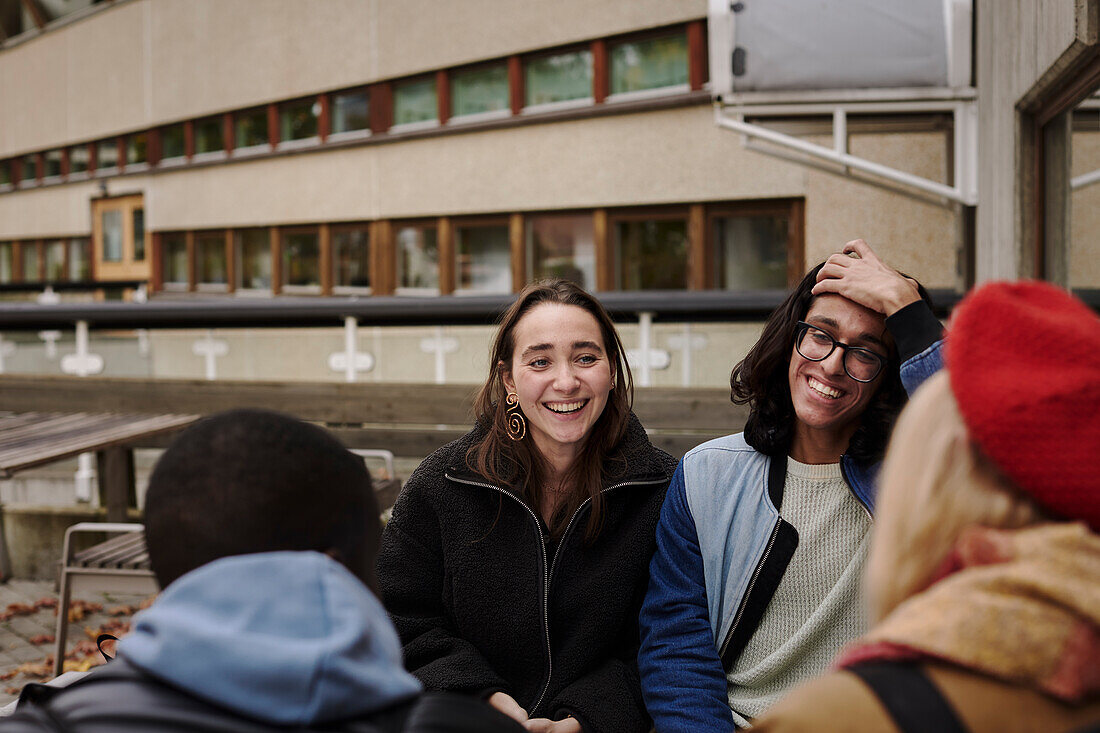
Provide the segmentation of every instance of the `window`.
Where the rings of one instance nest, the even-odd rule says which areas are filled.
[[[205,285],[223,286],[227,284],[227,266],[225,246],[225,235],[221,232],[202,232],[195,234],[195,263],[196,281],[200,286]],[[222,289],[220,286],[213,289]]]
[[[290,288],[304,288],[312,290],[320,287],[320,259],[319,236],[317,230],[312,228],[307,230],[289,230],[282,232],[282,284]]]
[[[280,127],[280,141],[285,142],[312,138],[318,135],[318,127],[319,105],[315,98],[308,98],[286,103],[281,106],[279,111]]]
[[[65,240],[48,240],[45,244],[45,279],[54,282],[66,280],[66,244]]]
[[[219,152],[225,150],[223,119],[220,115],[197,120],[193,123],[194,145],[194,153],[199,154]]]
[[[352,228],[342,228],[334,231],[332,240],[333,244],[334,286],[340,288],[369,288],[371,284],[370,277],[370,263],[369,230],[365,225]]]
[[[13,281],[14,275],[14,264],[13,243],[9,241],[0,242],[0,283],[9,283]]]
[[[530,58],[526,61],[524,69],[525,79],[525,106],[533,106],[557,103],[573,100],[586,100],[592,98],[593,82],[593,65],[591,51],[586,49]]]
[[[146,255],[146,238],[143,197],[140,193],[131,195],[106,197],[92,200],[92,234],[95,257],[93,267],[97,280],[145,280],[152,276],[150,264]]]
[[[0,187],[8,186],[12,184],[12,176],[11,165],[8,160],[0,160]]]
[[[103,262],[121,262],[123,258],[123,213],[121,209],[109,209],[101,212],[101,228],[103,247]]]
[[[333,94],[331,98],[331,133],[336,134],[369,129],[369,98],[367,90],[357,90]]]
[[[451,114],[456,117],[508,111],[510,107],[508,72],[505,64],[494,65],[454,71],[450,76],[451,98]]]
[[[394,125],[400,125],[433,122],[438,120],[438,108],[435,77],[427,77],[419,79],[403,82],[394,85],[393,103],[394,107]]]
[[[97,143],[97,151],[96,166],[97,170],[116,168],[118,165],[118,149],[117,140],[113,139],[104,140]]]
[[[529,268],[528,279],[561,278],[575,282],[587,289],[593,289],[596,284],[594,230],[592,215],[587,214],[570,215],[533,215],[526,218],[526,237]]]
[[[166,286],[176,285],[185,287],[189,284],[188,267],[188,257],[186,239],[185,235],[181,233],[163,234],[161,238],[163,250],[162,254],[163,280]]]
[[[456,265],[456,290],[483,293],[506,293],[511,291],[511,262],[508,225],[492,225],[463,225],[455,227]]]
[[[235,141],[235,149],[252,148],[269,144],[267,109],[263,107],[236,113],[234,117]]]
[[[21,246],[22,271],[24,282],[34,282],[39,281],[43,278],[39,266],[39,254],[37,244],[32,241],[24,241]]]
[[[620,220],[615,224],[616,281],[619,290],[687,289],[687,265],[688,243],[685,218],[656,218]]]
[[[235,234],[235,249],[238,266],[237,271],[237,288],[247,290],[271,290],[271,242],[269,230],[265,228],[239,229]]]
[[[147,149],[148,137],[146,132],[128,135],[126,139],[126,165],[138,165],[147,163]]]
[[[407,225],[397,227],[396,231],[397,289],[406,291],[411,290],[439,292],[439,258],[436,227],[432,225]]]
[[[84,237],[70,239],[68,243],[68,279],[72,281],[84,281],[91,280],[92,247],[90,238]]]
[[[44,155],[45,168],[44,173],[46,178],[57,178],[61,176],[62,168],[62,150],[57,149],[48,151]]]
[[[145,235],[144,212],[143,208],[133,208],[131,212],[132,221],[133,251],[133,261],[143,261],[145,257],[146,244]]]
[[[162,159],[168,159],[181,158],[185,156],[185,127],[183,123],[167,126],[161,129],[161,154]]]
[[[72,146],[69,151],[69,175],[85,173],[89,170],[89,148],[87,144],[83,145]]]
[[[24,183],[34,182],[37,177],[37,164],[35,155],[32,154],[23,156],[22,155],[20,169],[20,180]]]
[[[616,94],[663,88],[684,86],[688,85],[688,54],[686,32],[680,31],[673,34],[617,43],[610,48],[611,93]]]
[[[725,290],[767,289],[785,289],[787,285],[787,260],[788,218],[782,215],[764,216],[728,216],[716,216],[711,223],[712,250],[714,259],[715,287]]]

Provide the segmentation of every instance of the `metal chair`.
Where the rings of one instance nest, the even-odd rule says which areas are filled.
[[[54,676],[62,673],[68,626],[68,615],[72,594],[93,591],[111,591],[130,594],[154,594],[160,589],[150,568],[143,525],[136,523],[110,523],[82,522],[67,528],[64,538],[61,565],[57,626],[55,635]],[[105,533],[122,533],[76,554],[72,554],[72,539],[75,534],[88,532]]]

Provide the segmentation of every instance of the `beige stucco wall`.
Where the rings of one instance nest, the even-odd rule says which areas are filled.
[[[1075,288],[1100,288],[1100,182],[1074,191],[1071,197],[1071,211],[1070,222],[1071,242],[1069,250],[1069,286]],[[1100,169],[1100,132],[1075,132],[1072,138],[1072,176],[1076,177]]]
[[[109,193],[145,192],[147,225],[152,231],[410,217],[804,196],[806,200],[807,263],[819,261],[854,237],[864,237],[891,261],[933,287],[952,287],[955,282],[956,219],[953,211],[742,148],[739,136],[716,127],[707,105],[669,110],[509,128],[223,164],[107,180]],[[88,200],[97,190],[95,183],[59,186],[0,196],[0,237],[88,233]],[[882,135],[852,135],[852,152],[942,181],[946,163],[944,137],[932,132]]]
[[[582,0],[466,0],[459,2],[420,0],[130,0],[0,52],[0,157],[104,136],[186,118],[520,52],[702,17],[706,14],[706,0],[616,0],[593,3]]]
[[[1030,163],[1021,159],[1020,116],[1017,106],[1045,92],[1058,77],[1061,70],[1097,43],[1097,10],[1100,0],[1013,0],[1009,2],[982,2],[977,17],[977,58],[979,122],[979,205],[977,215],[976,279],[1013,278],[1030,274],[1031,255],[1024,248],[1025,235],[1021,200],[1024,177],[1020,172]]]

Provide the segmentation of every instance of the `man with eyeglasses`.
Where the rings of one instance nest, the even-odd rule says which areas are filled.
[[[705,443],[685,455],[672,480],[661,514],[648,592],[642,609],[639,665],[645,702],[659,732],[726,731],[748,726],[790,687],[824,670],[841,646],[868,627],[860,589],[874,503],[874,479],[894,421],[912,389],[941,367],[942,326],[933,315],[922,286],[884,264],[863,240],[854,240],[809,273],[768,320],[758,342],[731,374],[732,401],[751,408],[744,432]]]

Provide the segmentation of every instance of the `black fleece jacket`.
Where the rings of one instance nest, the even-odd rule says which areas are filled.
[[[606,509],[600,535],[589,545],[585,540],[589,503],[583,504],[555,548],[545,549],[542,519],[508,487],[496,487],[466,466],[465,454],[485,433],[479,428],[430,455],[406,482],[383,536],[378,571],[382,598],[401,636],[407,668],[430,690],[448,690],[483,695],[496,691],[508,692],[533,717],[576,717],[587,733],[628,733],[651,727],[641,696],[636,657],[639,642],[637,618],[648,580],[648,564],[655,547],[655,527],[676,460],[651,444],[634,415],[618,451],[625,460],[608,463],[620,468],[604,491]]]

